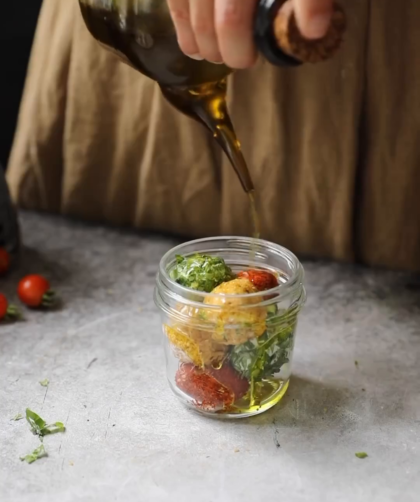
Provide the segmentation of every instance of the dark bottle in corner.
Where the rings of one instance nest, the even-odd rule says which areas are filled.
[[[0,247],[3,248],[14,258],[17,254],[19,250],[20,238],[19,226],[16,212],[12,204],[6,179],[3,167],[0,164]]]

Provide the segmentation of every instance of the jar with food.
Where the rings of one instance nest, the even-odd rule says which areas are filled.
[[[155,293],[155,303],[161,311],[168,379],[171,388],[184,404],[204,414],[230,418],[251,416],[264,412],[279,402],[288,389],[298,315],[305,301],[306,294],[303,283],[303,267],[293,253],[278,245],[262,240],[234,237],[215,237],[188,242],[169,251],[161,260]]]

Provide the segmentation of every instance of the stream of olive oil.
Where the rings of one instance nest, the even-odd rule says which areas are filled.
[[[252,240],[250,250],[250,260],[251,264],[256,261],[256,253],[258,242],[259,237],[260,239],[260,223],[259,214],[257,210],[256,202],[255,197],[255,192],[252,191],[248,193],[250,207],[252,230]]]
[[[251,214],[251,220],[253,229],[253,233],[252,236],[255,240],[260,238],[260,225],[259,212],[258,214],[255,198],[255,194],[253,191],[248,194],[250,204]]]

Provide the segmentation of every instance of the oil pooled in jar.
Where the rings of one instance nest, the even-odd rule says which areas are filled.
[[[217,65],[204,61],[198,61],[185,56],[180,50],[170,17],[167,11],[166,2],[155,2],[155,7],[147,7],[140,1],[136,11],[133,7],[121,8],[105,7],[102,1],[81,0],[80,4],[83,17],[90,32],[101,44],[115,53],[130,66],[158,82],[165,97],[175,108],[205,125],[211,132],[229,159],[240,180],[245,192],[249,194],[254,237],[259,236],[258,216],[253,195],[254,186],[238,140],[228,113],[226,101],[227,76],[233,71],[224,65]]]

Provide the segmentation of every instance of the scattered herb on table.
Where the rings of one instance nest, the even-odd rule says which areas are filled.
[[[359,366],[359,362],[356,360],[355,359],[354,363],[357,368]]]
[[[222,258],[213,256],[197,254],[189,257],[184,257],[177,254],[176,261],[176,265],[170,271],[170,276],[174,281],[183,286],[196,290],[206,292],[210,292],[219,285],[224,282],[234,279],[235,275]]]
[[[65,432],[65,425],[61,422],[56,422],[52,424],[48,425],[40,416],[28,408],[26,411],[26,418],[28,422],[31,427],[32,432],[42,438],[47,435],[61,432]]]
[[[368,455],[366,452],[358,452],[354,454],[356,455],[355,456],[360,459],[363,459],[369,456]]]
[[[20,460],[25,461],[29,464],[30,464],[44,457],[48,456],[48,455],[43,444],[42,444],[31,453],[25,456],[20,457]]]
[[[19,421],[23,419],[24,418],[23,415],[19,413],[20,414],[18,414],[10,420],[13,421]]]
[[[41,381],[40,380],[39,384],[44,387],[48,387],[49,383],[49,379],[45,379]]]

